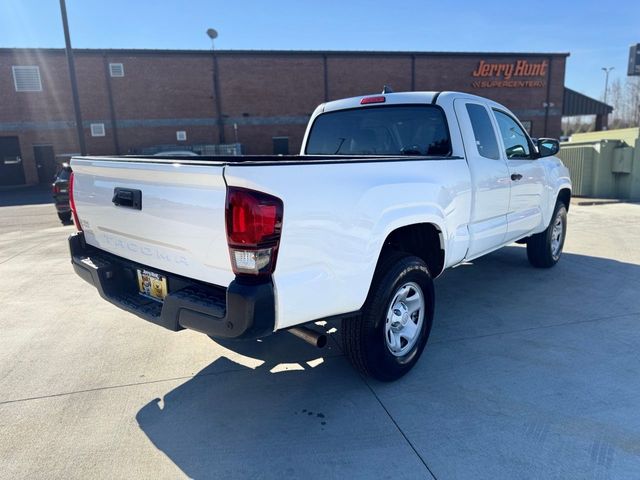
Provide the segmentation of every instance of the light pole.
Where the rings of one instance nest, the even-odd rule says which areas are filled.
[[[226,144],[222,111],[221,98],[219,84],[219,74],[217,54],[215,50],[214,41],[218,36],[218,32],[214,28],[209,28],[206,32],[207,36],[211,39],[211,45],[213,64],[213,79],[214,101],[216,112],[219,136],[219,144]]]
[[[76,76],[74,58],[71,43],[68,25],[67,14],[65,0],[60,0],[60,7],[65,40],[66,53],[68,65],[71,86],[74,109],[76,128],[81,155],[85,155],[87,154],[82,121]]]
[[[605,81],[604,100],[605,105],[607,102],[608,87],[608,83],[609,73],[616,67],[603,67],[601,68],[605,73]]]

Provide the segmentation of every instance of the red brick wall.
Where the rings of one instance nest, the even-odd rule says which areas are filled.
[[[392,86],[395,91],[406,91],[411,89],[411,63],[410,58],[406,57],[397,58],[392,56],[365,56],[361,58],[348,56],[329,56],[328,61],[329,87],[329,99],[332,100],[366,94],[379,93],[385,84]]]
[[[307,115],[312,113],[316,106],[324,101],[323,63],[321,56],[253,55],[232,55],[223,55],[219,58],[220,78],[220,87],[224,113],[234,117],[248,112],[250,116],[276,116]],[[207,73],[209,80],[211,77],[211,69]]]
[[[0,108],[0,122],[27,121],[39,119],[54,120],[68,120],[73,118],[73,107],[69,87],[69,79],[67,66],[64,53],[38,54],[27,51],[26,53],[7,53],[0,55],[0,90],[2,94],[2,104]],[[43,88],[43,92],[16,92],[12,72],[12,65],[36,65],[40,67]]]
[[[152,55],[111,55],[107,57],[110,63],[123,63],[125,77],[110,77],[117,117],[122,119],[161,118],[179,118],[183,117],[198,118],[211,117],[215,115],[212,90],[212,62],[210,56]]]
[[[218,57],[221,98],[227,143],[235,140],[233,122],[238,124],[238,139],[249,154],[271,153],[273,136],[290,136],[290,151],[295,154],[299,149],[308,115],[328,96],[329,100],[379,92],[384,84],[391,85],[395,91],[411,90],[412,84],[412,54],[360,54],[291,52],[220,52]],[[106,137],[91,137],[89,127],[84,130],[89,154],[114,154],[116,150],[110,112],[107,80],[111,85],[114,109],[118,122],[146,123],[117,128],[121,154],[159,144],[177,144],[176,130],[186,130],[186,145],[201,143],[217,143],[216,108],[213,90],[213,60],[210,52],[189,52],[115,51],[76,51],[76,66],[82,115],[85,123],[105,122]],[[38,182],[33,156],[33,144],[52,144],[58,156],[79,151],[75,130],[73,109],[66,58],[62,50],[6,50],[0,50],[0,90],[3,94],[0,106],[0,135],[17,135],[20,141],[27,183]],[[554,104],[547,119],[547,135],[557,136],[560,132],[565,56],[442,55],[416,54],[415,59],[415,90],[460,90],[492,98],[519,113],[520,119],[532,121],[534,135],[541,136],[544,132],[544,103],[547,98],[547,87],[517,88],[473,88],[472,81],[491,79],[472,76],[480,61],[507,64],[523,59],[532,62],[551,61],[550,101]],[[43,92],[15,92],[11,70],[11,65],[36,65],[40,67]],[[123,63],[125,76],[121,78],[107,77],[105,70],[105,54],[107,63]],[[38,129],[31,124],[14,125],[21,122],[36,122]],[[525,79],[548,81],[545,76]],[[325,55],[327,89],[325,93]]]

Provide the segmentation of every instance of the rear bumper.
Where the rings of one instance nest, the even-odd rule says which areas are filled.
[[[275,323],[275,304],[273,282],[269,279],[258,283],[236,279],[226,288],[193,280],[139,264],[109,253],[86,244],[82,232],[68,237],[72,264],[76,273],[86,281],[96,287],[101,297],[119,307],[144,319],[173,331],[185,328],[195,330],[215,337],[230,338],[256,338],[268,335],[273,332]],[[137,268],[145,268],[167,276],[168,294],[163,303],[138,295]]]

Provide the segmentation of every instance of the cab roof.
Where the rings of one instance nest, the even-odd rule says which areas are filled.
[[[375,97],[384,98],[384,101],[368,104],[374,106],[383,103],[387,105],[391,104],[426,103],[431,103],[439,92],[397,92],[365,95],[332,101],[325,103],[321,106],[323,112],[352,108],[363,107],[367,106],[360,103],[365,98],[371,98]]]
[[[475,95],[469,93],[452,91],[418,91],[414,92],[396,92],[364,95],[337,100],[324,103],[318,106],[314,112],[312,118],[322,113],[340,110],[344,109],[373,107],[383,105],[406,104],[439,104],[441,105],[454,98],[463,98],[469,100],[473,100],[487,104],[487,106],[508,110],[506,107],[488,98]],[[370,99],[375,99],[377,100],[367,104]],[[362,99],[366,99],[364,104]]]

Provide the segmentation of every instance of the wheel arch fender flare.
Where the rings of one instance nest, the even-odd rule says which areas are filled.
[[[433,207],[430,212],[423,209],[419,212],[409,212],[405,215],[397,216],[389,221],[380,224],[374,235],[376,239],[375,251],[376,257],[376,265],[370,276],[370,283],[373,279],[373,276],[380,262],[385,250],[389,246],[389,241],[396,234],[402,231],[413,231],[431,229],[432,235],[437,234],[439,251],[435,253],[442,256],[439,260],[433,259],[431,262],[428,257],[431,252],[427,248],[422,254],[410,248],[408,252],[424,259],[430,269],[431,274],[435,277],[441,273],[446,263],[447,247],[449,240],[449,232],[446,225],[444,213]],[[441,263],[439,267],[434,267],[434,262]]]

